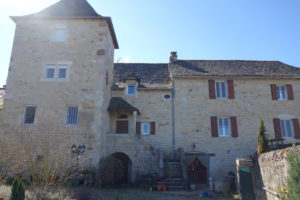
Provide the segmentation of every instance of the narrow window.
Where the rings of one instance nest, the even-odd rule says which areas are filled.
[[[67,124],[72,125],[76,125],[78,122],[78,107],[68,107],[67,112]]]
[[[54,78],[54,74],[55,70],[54,68],[47,68],[46,71],[46,78],[49,79],[53,79]]]
[[[231,133],[230,126],[230,122],[229,118],[218,118],[218,124],[219,136],[229,136]]]
[[[27,106],[26,108],[25,106],[24,120],[24,124],[34,124],[34,123],[36,108],[35,106]]]
[[[294,134],[293,131],[293,125],[292,120],[280,120],[280,124],[282,136],[284,138],[292,138]]]
[[[117,121],[116,122],[116,133],[119,134],[128,134],[128,129],[129,131],[128,124],[128,120],[119,120]]]
[[[142,123],[142,135],[149,135],[150,133],[150,127],[149,123]]]
[[[216,82],[216,97],[219,98],[227,98],[228,96],[227,83],[225,82]]]
[[[286,86],[282,85],[278,85],[277,87],[276,85],[277,99],[280,100],[285,100],[287,99]]]
[[[135,95],[136,93],[136,86],[134,85],[128,85],[127,88],[127,94],[130,95]]]
[[[55,42],[65,42],[66,38],[66,26],[64,25],[56,25],[55,28],[53,35],[53,37],[52,41]]]
[[[66,72],[67,74],[66,68],[61,68],[60,70],[59,68],[58,77],[60,79],[66,79]]]

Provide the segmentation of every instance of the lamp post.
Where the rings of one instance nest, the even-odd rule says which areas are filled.
[[[85,151],[86,148],[84,144],[78,145],[77,147],[74,143],[71,148],[72,152],[72,153],[76,154],[77,160],[77,162],[76,165],[78,171],[78,167],[80,155],[82,155]]]

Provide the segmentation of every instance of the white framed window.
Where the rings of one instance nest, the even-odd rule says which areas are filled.
[[[65,68],[59,68],[58,71],[58,79],[66,79],[67,77],[67,69]]]
[[[142,135],[149,135],[150,133],[150,124],[148,123],[143,123],[141,124],[142,130]]]
[[[135,95],[136,93],[136,85],[127,85],[126,90],[126,94],[129,95]]]
[[[228,117],[224,118],[218,118],[218,128],[219,136],[230,136],[231,134],[230,118],[226,118]]]
[[[78,123],[78,106],[71,106],[67,108],[67,115],[66,124],[69,125],[77,125]]]
[[[216,82],[216,98],[228,98],[228,89],[227,82],[223,81],[225,82]]]
[[[280,120],[280,124],[282,136],[284,138],[292,138],[294,137],[294,133],[293,124],[292,120]]]
[[[287,90],[285,85],[277,85],[276,87],[277,99],[280,100],[287,100]]]
[[[55,70],[53,67],[52,69],[50,65],[49,68],[46,68],[46,79],[54,79],[55,71]]]
[[[67,80],[69,77],[69,69],[70,63],[63,63],[57,64],[54,63],[50,64],[44,64],[43,72],[43,76],[42,80],[49,81],[54,81],[58,80],[62,81],[63,80]]]
[[[60,24],[56,25],[55,24],[54,33],[53,31],[52,41],[55,42],[65,42],[67,37],[67,29],[66,25]]]
[[[26,124],[34,124],[35,120],[36,106],[26,106],[24,110],[24,116],[23,123]]]

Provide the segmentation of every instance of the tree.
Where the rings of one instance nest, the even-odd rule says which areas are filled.
[[[288,185],[288,195],[290,200],[299,200],[300,198],[300,154],[299,149],[295,148],[297,147],[292,147],[290,151],[288,156],[289,166],[289,172]]]
[[[269,147],[268,140],[265,135],[266,130],[264,124],[263,120],[261,120],[258,134],[258,140],[257,153],[259,154],[269,151]]]
[[[17,177],[15,177],[15,178],[12,185],[10,200],[24,200],[25,198],[25,188],[23,183],[21,179]]]

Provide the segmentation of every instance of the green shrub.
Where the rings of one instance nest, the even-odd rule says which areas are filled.
[[[11,193],[10,200],[24,200],[25,198],[25,188],[23,183],[21,179],[17,177],[16,177],[13,182],[12,187]]]
[[[297,147],[292,147],[288,157],[289,165],[289,171],[288,188],[288,192],[289,200],[299,200],[300,198],[300,153],[298,149],[295,148]]]
[[[266,138],[265,133],[266,131],[263,120],[261,120],[258,134],[258,139],[257,137],[258,141],[257,152],[259,154],[269,151],[268,139]]]

